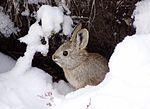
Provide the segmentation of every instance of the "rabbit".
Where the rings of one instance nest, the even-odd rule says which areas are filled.
[[[102,82],[105,77],[106,74],[109,70],[108,66],[108,62],[106,58],[97,53],[90,53],[86,51],[86,47],[88,43],[89,37],[89,33],[87,29],[81,29],[82,25],[80,23],[75,29],[70,40],[61,45],[55,52],[52,56],[52,60],[61,67],[62,67],[63,70],[66,78],[71,85],[76,89],[82,88],[83,87],[87,85],[97,85],[101,82]]]

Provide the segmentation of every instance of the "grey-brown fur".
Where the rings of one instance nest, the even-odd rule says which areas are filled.
[[[96,85],[103,81],[107,72],[109,71],[108,64],[107,60],[102,56],[96,53],[88,53],[85,49],[88,43],[89,35],[87,29],[81,29],[81,25],[79,25],[75,30],[71,39],[67,42],[61,45],[52,56],[53,60],[61,67],[63,68],[65,75],[66,78],[71,85],[77,89],[83,87],[87,85]],[[65,50],[65,54],[64,52]]]

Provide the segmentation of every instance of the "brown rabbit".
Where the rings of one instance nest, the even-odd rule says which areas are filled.
[[[78,89],[87,85],[96,85],[103,81],[104,78],[107,72],[109,71],[108,64],[107,60],[102,56],[96,53],[88,53],[85,49],[88,43],[89,38],[89,34],[87,29],[81,29],[81,24],[79,24],[74,31],[71,39],[65,43],[60,46],[53,55],[52,58],[59,66],[63,68],[65,75],[66,78],[71,85],[77,89]]]

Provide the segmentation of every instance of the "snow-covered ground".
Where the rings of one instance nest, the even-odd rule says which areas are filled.
[[[0,52],[0,73],[6,72],[12,69],[15,65],[16,61],[11,58],[8,56],[7,56]]]
[[[20,40],[28,45],[24,57],[20,57],[17,61],[14,67],[9,72],[1,73],[0,76],[0,109],[150,109],[150,73],[150,42],[150,31],[149,27],[150,23],[150,19],[148,19],[150,15],[150,0],[145,0],[138,3],[133,15],[135,18],[134,26],[136,27],[136,34],[132,36],[128,36],[120,43],[116,47],[109,61],[110,72],[106,76],[106,77],[102,83],[96,86],[87,86],[84,88],[74,91],[69,84],[65,83],[63,80],[58,83],[53,83],[51,77],[45,72],[37,68],[31,67],[31,63],[33,56],[36,51],[40,51],[44,54],[46,54],[45,50],[47,50],[47,45],[41,45],[38,40],[33,40],[36,38],[31,38],[31,40],[27,40],[27,37],[38,37],[40,40],[40,35],[41,35],[44,34],[41,27],[42,34],[40,34],[37,32],[31,33],[33,32],[29,30],[29,33]],[[30,29],[32,30],[36,27],[40,30],[38,23],[35,23]],[[8,64],[8,69],[10,68]],[[0,56],[1,59],[1,53]]]

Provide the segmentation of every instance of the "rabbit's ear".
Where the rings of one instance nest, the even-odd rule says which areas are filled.
[[[87,29],[81,29],[77,34],[76,39],[75,43],[76,41],[76,46],[80,48],[78,49],[85,49],[88,43],[89,37],[89,33]]]
[[[70,40],[73,41],[74,41],[79,30],[81,30],[82,26],[82,24],[80,22],[75,28],[73,32],[72,36]]]

